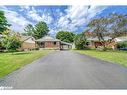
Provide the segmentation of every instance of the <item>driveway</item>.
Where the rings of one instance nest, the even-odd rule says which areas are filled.
[[[13,87],[13,89],[127,89],[127,68],[122,67],[122,66],[104,61],[94,58],[84,55],[71,51],[55,51],[57,52],[53,52],[44,57],[39,59],[28,65],[19,70],[16,71],[5,77],[1,79],[0,80],[0,86]]]

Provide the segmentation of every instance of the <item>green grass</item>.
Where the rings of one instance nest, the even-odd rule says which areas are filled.
[[[0,53],[0,77],[3,77],[12,72],[26,65],[39,58],[49,53],[51,51],[45,50],[41,51],[34,51],[20,52],[15,52],[14,54],[10,53]]]
[[[111,62],[115,63],[120,64],[127,67],[127,51],[104,51],[90,50],[76,50],[74,51],[78,52],[82,54],[85,54],[99,59]]]

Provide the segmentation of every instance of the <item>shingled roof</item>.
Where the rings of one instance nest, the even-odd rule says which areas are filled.
[[[35,41],[39,42],[50,41],[54,41],[52,42],[57,41],[61,41],[58,39],[56,39],[50,36],[44,36],[46,37],[42,37],[42,38]]]
[[[35,39],[31,36],[22,36],[18,39],[22,42],[33,43],[35,43]],[[31,38],[32,38],[32,39],[31,40]]]

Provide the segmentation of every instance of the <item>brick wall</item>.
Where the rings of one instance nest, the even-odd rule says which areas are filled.
[[[34,49],[35,48],[35,44],[33,43],[29,43],[23,42],[21,46],[21,49]]]
[[[49,48],[60,49],[60,42],[45,42],[45,47],[43,48]]]

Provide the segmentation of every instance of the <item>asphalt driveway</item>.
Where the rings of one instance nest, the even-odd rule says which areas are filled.
[[[94,58],[84,55],[75,52],[69,51],[55,51],[57,52],[53,52],[46,56],[37,60],[30,64],[26,66],[21,69],[16,71],[9,75],[1,79],[0,80],[0,86],[11,87],[13,87],[13,89],[127,89],[127,68],[121,66],[116,64],[111,63]]]

